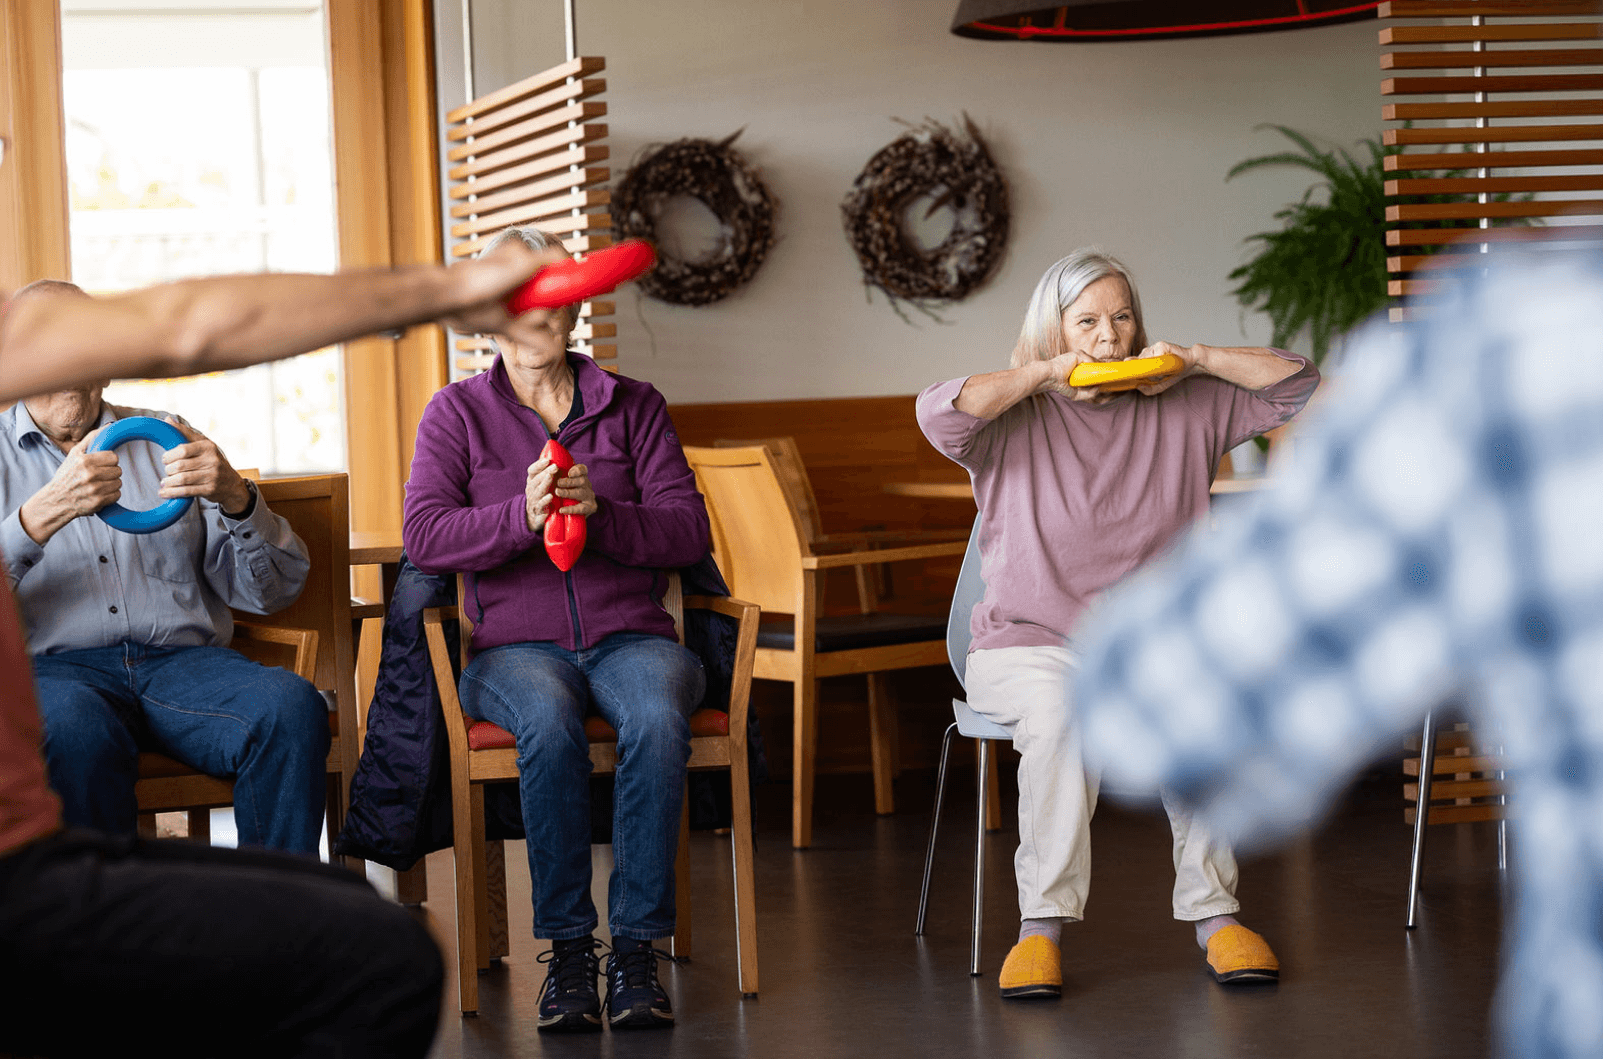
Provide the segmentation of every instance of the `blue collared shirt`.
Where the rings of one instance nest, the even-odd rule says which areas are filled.
[[[292,603],[303,588],[309,568],[308,551],[284,519],[270,512],[259,497],[245,519],[226,518],[217,504],[197,499],[175,525],[147,535],[121,533],[94,516],[76,518],[41,547],[21,528],[20,507],[51,480],[66,456],[37,426],[22,401],[0,415],[0,544],[10,588],[17,599],[32,655],[108,646],[127,641],[153,646],[227,646],[234,628],[229,608],[267,615]],[[157,493],[164,473],[163,448],[148,441],[131,441],[117,450],[122,471],[122,506],[145,510],[163,502]],[[163,413],[103,404],[100,425],[133,415],[159,416]]]

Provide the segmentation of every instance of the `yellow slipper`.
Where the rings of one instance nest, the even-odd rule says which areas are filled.
[[[1279,972],[1278,960],[1262,936],[1238,924],[1231,924],[1223,927],[1212,935],[1207,942],[1207,963],[1214,978],[1221,983],[1277,981]]]
[[[1045,936],[1033,935],[1017,943],[1008,954],[999,976],[1000,993],[1002,997],[1012,999],[1055,998],[1061,995],[1062,977],[1060,948]]]

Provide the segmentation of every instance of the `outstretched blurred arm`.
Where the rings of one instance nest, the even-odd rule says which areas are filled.
[[[9,307],[0,320],[0,403],[109,378],[178,376],[236,368],[292,356],[380,331],[441,319],[464,331],[494,331],[510,321],[501,300],[539,268],[566,255],[548,252],[539,255],[514,239],[488,256],[450,266],[428,265],[324,275],[294,274],[239,275],[179,281],[120,295],[88,299],[24,298]]]

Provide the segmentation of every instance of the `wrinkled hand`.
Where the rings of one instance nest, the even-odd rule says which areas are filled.
[[[582,464],[575,464],[564,478],[557,479],[558,469],[544,457],[529,466],[526,479],[525,498],[526,521],[531,532],[538,533],[542,531],[548,515],[555,509],[565,514],[587,516],[597,511],[596,498],[588,479],[587,467]]]
[[[1073,400],[1099,403],[1111,399],[1114,394],[1106,393],[1099,387],[1076,387],[1069,384],[1068,379],[1074,368],[1082,363],[1091,362],[1093,358],[1083,353],[1072,351],[1060,355],[1047,362],[1049,374],[1043,389],[1037,392],[1057,392]]]
[[[241,513],[250,503],[250,495],[243,478],[232,467],[216,444],[198,431],[168,415],[165,420],[178,428],[189,441],[165,452],[164,459],[166,475],[162,480],[158,495],[164,499],[186,497],[200,497],[216,504],[226,513]]]
[[[597,510],[596,496],[590,484],[586,464],[575,464],[564,477],[557,481],[556,495],[563,503],[559,504],[557,509],[560,513],[581,516],[589,516]]]
[[[1198,364],[1202,346],[1185,347],[1159,340],[1133,356],[1138,357],[1151,357],[1169,354],[1179,357],[1186,365],[1184,370],[1164,379],[1136,386],[1135,389],[1147,396],[1159,394],[1200,370]]]
[[[537,534],[541,532],[545,523],[552,498],[552,490],[558,473],[557,468],[543,457],[528,467],[525,491],[525,509],[526,521],[530,531]]]
[[[453,299],[461,308],[443,318],[446,324],[458,333],[501,333],[514,318],[506,310],[504,302],[511,293],[543,267],[565,259],[569,256],[559,247],[536,252],[520,239],[510,239],[491,253],[451,266],[447,274],[452,287]]]
[[[103,428],[99,428],[87,435],[70,450],[50,481],[23,504],[20,514],[22,527],[36,543],[43,545],[57,532],[77,518],[93,514],[119,499],[121,494],[121,472],[116,451],[89,452],[88,447]]]

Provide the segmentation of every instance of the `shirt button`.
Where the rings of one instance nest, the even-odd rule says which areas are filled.
[[[118,613],[118,608],[114,605],[109,607],[110,613],[114,614]]]
[[[108,561],[107,557],[101,554],[98,558],[100,563],[107,563]]]
[[[242,534],[242,538],[247,540],[251,538],[253,534],[248,531]]]

